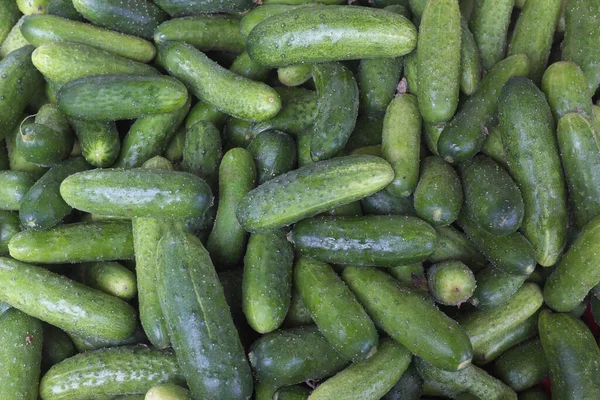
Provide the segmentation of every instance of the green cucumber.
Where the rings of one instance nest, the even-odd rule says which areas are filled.
[[[433,263],[438,263],[443,261],[454,260],[461,261],[471,268],[475,272],[481,270],[487,263],[486,259],[472,242],[468,240],[466,236],[455,228],[450,226],[446,227],[435,227],[438,239],[437,245],[433,254],[429,256],[428,260]]]
[[[10,166],[8,155],[8,151],[6,147],[6,141],[0,140],[0,170],[7,170],[11,167]]]
[[[163,156],[170,161],[175,164],[179,164],[182,160],[183,156],[183,150],[185,139],[185,129],[182,128],[177,130],[171,139],[168,143],[163,153]]]
[[[420,400],[423,387],[423,380],[419,375],[413,363],[411,363],[391,389],[380,400]]]
[[[73,147],[74,139],[73,134],[70,130],[64,131],[58,131],[46,125],[38,123],[34,123],[28,125],[21,130],[21,134],[17,136],[16,147],[18,152],[28,161],[41,166],[50,167],[59,163],[68,157]]]
[[[183,158],[181,166],[182,170],[196,175],[200,177],[210,184],[212,189],[216,189],[218,180],[219,168],[222,156],[222,149],[220,132],[211,122],[205,121],[198,121],[187,129],[183,152]]]
[[[308,219],[298,222],[293,229],[290,239],[300,254],[324,262],[365,266],[374,266],[389,267],[408,264],[425,260],[434,250],[437,240],[436,232],[429,224],[417,218],[402,216],[367,216],[365,217],[324,217]]]
[[[86,121],[71,118],[70,122],[73,127],[84,157],[87,162],[96,167],[107,167],[113,164],[121,149],[121,145],[119,136],[116,125],[113,121]]]
[[[75,348],[73,343],[68,334],[61,330],[49,324],[45,324],[43,327],[42,363],[42,370],[44,374],[49,368],[58,363],[77,354],[77,350]]]
[[[10,170],[30,173],[36,179],[41,177],[48,169],[43,167],[38,166],[25,160],[17,150],[16,147],[16,138],[20,133],[21,129],[29,124],[33,123],[33,119],[30,116],[26,117],[24,115],[19,118],[19,122],[15,127],[5,138]]]
[[[2,0],[0,8],[0,43],[4,42],[11,29],[17,22],[21,14],[16,2],[12,0]]]
[[[256,165],[258,182],[259,185],[277,176],[295,169],[297,161],[297,153],[296,144],[290,136],[282,132],[273,130],[264,132],[255,137],[248,146],[248,150],[252,153]]]
[[[190,15],[194,15],[208,13],[213,13],[235,11],[244,11],[253,7],[254,3],[249,0],[233,0],[223,1],[216,4],[214,2],[206,0],[156,0],[155,3],[157,5],[163,10],[173,17],[178,17]]]
[[[264,383],[259,381],[254,381],[255,396],[255,400],[273,400],[273,397],[277,391],[278,387],[274,385]]]
[[[418,216],[431,224],[435,226],[441,226],[450,225],[458,216],[462,207],[463,199],[463,194],[460,179],[454,168],[439,157],[435,156],[430,156],[425,159],[422,164],[418,183],[414,192],[414,207]]]
[[[500,306],[506,303],[519,289],[525,282],[529,275],[517,275],[508,273],[491,265],[480,271],[475,275],[477,286],[470,301],[477,308],[483,310],[489,310]]]
[[[528,75],[529,70],[529,61],[525,55],[515,55],[498,62],[487,74],[482,80],[476,91],[468,98],[451,121],[446,125],[439,138],[438,145],[439,154],[449,162],[458,163],[465,161],[475,155],[483,145],[488,130],[497,113],[498,103],[502,88],[511,77]],[[490,0],[485,0],[480,3],[488,3]]]
[[[305,305],[300,295],[297,290],[293,289],[292,290],[289,309],[284,321],[284,327],[291,328],[315,324],[314,323]]]
[[[362,59],[360,62],[357,77],[358,85],[360,89],[359,106],[360,114],[372,118],[377,118],[383,115],[389,103],[393,100],[402,70],[402,57],[390,58]]]
[[[283,85],[288,86],[298,86],[303,84],[312,78],[312,64],[298,64],[286,67],[282,67],[277,70],[278,79]]]
[[[374,119],[371,119],[367,117],[359,116],[357,119],[355,127],[350,137],[344,150],[348,152],[360,147],[381,144],[382,138],[383,117]]]
[[[394,267],[389,268],[388,271],[393,277],[403,284],[408,287],[413,288],[420,290],[427,290],[427,281],[425,274],[422,261],[417,263],[410,264]]]
[[[169,230],[164,234],[157,247],[158,268],[158,294],[172,345],[175,350],[177,358],[194,398],[205,398],[213,396],[220,399],[250,398],[252,391],[252,375],[230,313],[222,287],[208,253],[196,237],[177,230]]]
[[[509,350],[498,358],[493,364],[492,369],[494,375],[511,387],[514,390],[519,392],[531,388],[548,376],[548,366],[540,339],[534,339]]]
[[[380,190],[372,195],[364,198],[360,202],[365,215],[409,215],[413,216],[416,215],[412,202],[412,198],[408,197],[396,197],[389,194],[387,190]]]
[[[270,70],[262,66],[251,59],[246,51],[242,51],[235,59],[231,65],[229,70],[234,73],[242,76],[252,80],[264,82],[268,78]]]
[[[136,277],[133,272],[117,262],[96,262],[94,263],[88,263],[80,265],[75,269],[73,275],[76,280],[90,287],[125,300],[131,300],[137,293]]]
[[[294,284],[302,298],[304,303],[320,331],[331,344],[344,358],[353,360],[355,362],[365,360],[378,350],[378,335],[374,324],[348,288],[335,272],[331,266],[302,256],[296,263],[294,269]]]
[[[557,121],[566,114],[575,112],[582,113],[588,117],[592,117],[592,104],[591,99],[588,93],[587,79],[580,67],[576,64],[570,61],[560,61],[554,63],[548,67],[544,73],[541,84],[541,88],[546,96],[554,116]]]
[[[11,53],[17,50],[29,45],[29,43],[22,34],[20,29],[27,16],[22,16],[12,28],[6,38],[3,42],[0,47],[0,58],[5,58]]]
[[[180,386],[176,385],[172,383],[163,383],[152,387],[146,394],[144,398],[146,400],[192,400],[190,392],[186,389]]]
[[[251,364],[256,378],[261,382],[275,385],[279,387],[301,383],[309,379],[320,379],[331,375],[343,369],[348,364],[348,360],[339,355],[314,325],[294,329],[280,330],[264,335],[253,344],[248,355]]]
[[[230,117],[226,122],[223,133],[223,137],[225,142],[224,149],[231,149],[236,147],[247,148],[247,147],[256,134],[250,130],[252,123],[248,121],[246,121],[232,117]]]
[[[186,118],[185,123],[185,129],[188,129],[198,121],[205,121],[213,123],[218,130],[222,131],[224,125],[228,115],[222,113],[213,106],[203,101],[198,101],[190,110]]]
[[[8,170],[10,171],[0,171],[0,210],[14,211],[19,210],[21,202],[36,180],[30,173],[26,172]]]
[[[298,7],[298,5],[276,4],[264,4],[264,3],[259,6],[253,8],[242,17],[240,21],[240,33],[246,38],[251,31],[251,30],[262,21],[274,15],[284,13]]]
[[[534,387],[536,388],[529,389],[519,393],[518,396],[518,400],[550,400],[550,398],[548,394],[542,389],[538,387]]]
[[[159,52],[168,72],[182,81],[196,97],[213,105],[221,111],[237,118],[252,121],[263,121],[275,116],[281,108],[281,102],[278,94],[270,87],[263,83],[250,80],[225,69],[209,58],[203,53],[188,44],[179,42],[164,42],[159,45]],[[241,91],[245,93],[243,97],[233,95]],[[211,85],[205,85],[204,81],[211,81]]]
[[[328,210],[337,206],[349,203],[374,193],[386,186],[393,178],[393,171],[389,164],[380,158],[372,156],[346,156],[313,163],[274,178],[252,190],[243,198],[238,207],[237,216],[240,223],[248,231],[252,231],[276,229]]]
[[[596,378],[600,372],[598,361],[600,354],[595,338],[583,322],[567,314],[553,314],[545,309],[539,316],[539,327],[540,337],[546,360],[549,368],[553,398],[568,399],[591,399],[600,397],[600,386]]]
[[[510,80],[502,91],[499,102],[499,122],[510,173],[521,191],[525,206],[525,213],[521,229],[524,235],[531,243],[535,249],[537,262],[543,266],[553,266],[561,255],[566,244],[567,222],[567,209],[566,190],[554,131],[555,126],[551,111],[544,95],[529,79],[516,77]]]
[[[430,302],[423,299],[422,295],[404,286],[386,273],[373,268],[349,266],[342,271],[342,277],[379,328],[384,330],[391,337],[405,346],[414,354],[430,361],[440,368],[453,371],[461,369],[471,362],[471,345],[467,335],[459,325],[440,311]]]
[[[508,170],[508,165],[506,161],[506,157],[505,152],[502,141],[502,137],[501,132],[498,126],[499,125],[495,125],[489,129],[489,133],[482,147],[481,152],[495,161],[499,164],[505,169]]]
[[[145,341],[145,337],[141,338],[139,334],[140,332],[137,327],[133,335],[131,335],[124,339],[118,340],[109,340],[95,336],[83,336],[70,332],[68,334],[74,345],[78,353],[82,353],[99,349],[104,348],[125,346],[132,345]]]
[[[432,265],[427,271],[429,292],[436,302],[444,305],[455,306],[459,306],[471,297],[476,287],[475,277],[472,271],[463,263],[459,261],[448,261]]]
[[[272,398],[276,400],[307,400],[311,393],[311,389],[303,385],[295,385],[291,386],[288,386],[278,389],[275,393]]]
[[[460,92],[468,96],[472,95],[477,88],[481,79],[482,71],[481,61],[478,48],[473,35],[468,26],[466,16],[461,19],[461,46],[460,51],[461,59]],[[461,6],[468,1],[461,1],[459,5]]]
[[[11,238],[16,234],[21,231],[21,227],[18,213],[10,211],[0,211],[0,255],[9,255],[8,244]]]
[[[483,67],[488,70],[505,57],[507,33],[509,26],[514,0],[482,0],[476,2],[471,16],[470,27],[478,47],[480,54]]]
[[[73,20],[78,20],[80,21],[84,19],[77,11],[74,6],[71,0],[48,0],[47,10],[47,14],[56,15],[65,18]]]
[[[260,64],[271,67],[280,67],[297,64],[370,58],[397,57],[409,53],[416,45],[416,28],[404,17],[392,12],[370,8],[332,5],[334,6],[300,7],[281,14],[274,15],[264,20],[251,30],[247,38],[247,50],[251,58]],[[303,37],[305,40],[289,40],[285,37]]]
[[[432,124],[425,123],[423,126],[423,130],[422,135],[428,150],[433,154],[431,155],[439,156],[438,148],[438,144],[439,138],[446,125],[445,123],[439,124]]]
[[[70,358],[52,367],[44,376],[40,384],[40,395],[43,400],[93,399],[108,395],[111,399],[115,396],[129,394],[143,394],[155,385],[164,382],[171,382],[184,385],[185,381],[174,354],[169,350],[159,350],[142,346],[103,349],[83,353]]]
[[[99,169],[77,173],[70,176],[62,182],[60,191],[63,198],[68,204],[77,209],[92,213],[124,217],[184,218],[202,215],[212,204],[213,199],[209,186],[201,179],[189,173],[172,171],[150,170],[138,168],[130,170],[118,169]]]
[[[24,15],[28,15],[38,13],[42,13],[40,14],[46,13],[46,8],[49,0],[17,0],[16,2],[20,10]]]

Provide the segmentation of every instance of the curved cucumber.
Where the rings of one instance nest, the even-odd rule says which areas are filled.
[[[541,87],[546,96],[554,116],[557,122],[568,113],[582,113],[588,117],[592,117],[592,103],[589,95],[586,76],[578,65],[570,61],[558,61],[549,66],[544,73],[542,78]]]

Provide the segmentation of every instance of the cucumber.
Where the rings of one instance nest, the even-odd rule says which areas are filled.
[[[312,65],[308,64],[299,64],[297,65],[293,65],[286,67],[282,67],[277,70],[277,75],[279,80],[283,85],[288,86],[297,86],[301,85],[305,83],[312,78]]]
[[[173,78],[161,76],[131,75],[107,75],[80,78],[69,82],[62,86],[57,95],[57,103],[60,110],[67,116],[85,120],[94,120],[107,121],[137,118],[149,114],[158,114],[171,112],[184,106],[188,98],[187,90],[182,83]],[[121,100],[115,104],[116,98]]]
[[[42,44],[32,53],[31,58],[34,66],[47,78],[57,83],[62,84],[80,78],[97,75],[120,74],[149,75],[157,74],[156,70],[150,66],[124,57],[115,53],[85,44],[73,42],[57,41]]]
[[[505,57],[507,33],[509,26],[514,0],[482,0],[475,3],[469,24],[478,47],[481,58],[482,65],[486,70],[490,70],[493,66]]]
[[[170,161],[175,164],[179,164],[182,160],[183,156],[183,150],[185,139],[185,129],[178,129],[168,143],[163,154],[164,157]]]
[[[549,107],[543,94],[531,81],[521,77],[515,77],[510,80],[504,88],[499,103],[499,121],[509,169],[522,194],[525,206],[525,213],[521,229],[524,235],[532,244],[536,252],[537,262],[543,266],[553,266],[559,258],[566,244],[567,220],[566,190],[554,131],[554,121]]]
[[[92,288],[96,289],[124,300],[131,300],[137,293],[136,277],[134,273],[122,265],[116,262],[96,262],[94,263],[88,263],[80,265],[76,268],[73,274],[74,279]]]
[[[208,253],[196,237],[177,230],[168,230],[157,245],[158,273],[158,294],[172,345],[175,350],[177,358],[194,398],[205,398],[213,396],[220,399],[250,398],[253,388],[251,371],[228,307],[222,287]]]
[[[430,302],[423,299],[421,295],[404,287],[392,277],[381,271],[371,268],[350,266],[345,268],[342,273],[342,277],[379,328],[384,330],[391,337],[405,346],[414,354],[430,361],[440,368],[452,371],[456,371],[465,367],[471,362],[471,345],[467,335],[459,325],[440,311]]]
[[[113,164],[119,153],[121,146],[116,125],[113,121],[86,121],[71,118],[70,122],[74,129],[85,160],[92,165],[98,167],[107,167]]]
[[[273,397],[277,391],[278,387],[273,385],[264,383],[255,380],[254,386],[255,392],[255,400],[273,400]]]
[[[0,43],[4,42],[11,29],[17,22],[21,14],[15,1],[11,0],[2,0],[0,8]]]
[[[77,11],[74,6],[71,0],[49,0],[46,11],[47,11],[47,14],[56,15],[68,19],[81,21],[83,18]]]
[[[544,73],[541,84],[541,88],[546,96],[556,121],[558,121],[567,114],[575,112],[582,113],[588,117],[592,117],[592,103],[588,91],[586,76],[578,65],[570,61],[560,61],[554,63],[548,67]]]
[[[252,232],[262,230],[276,229],[328,210],[337,206],[349,203],[374,193],[386,186],[393,178],[393,171],[389,164],[380,158],[372,156],[346,156],[313,163],[279,176],[250,191],[241,201],[237,210],[237,216],[240,223],[245,229]]]
[[[170,383],[163,383],[152,387],[146,394],[144,398],[146,400],[192,400],[190,392],[186,389],[180,386]]]
[[[478,48],[473,35],[468,26],[467,17],[461,17],[461,33],[460,64],[461,68],[460,83],[460,92],[468,96],[472,95],[477,88],[481,79],[482,71],[481,61]],[[469,2],[465,1],[461,1],[459,6]]]
[[[104,348],[125,346],[130,345],[134,345],[146,339],[142,338],[138,338],[139,331],[136,327],[136,331],[131,335],[124,339],[118,340],[109,340],[92,336],[83,336],[72,333],[73,332],[68,333],[78,353],[82,353],[99,349]]]
[[[374,266],[389,267],[408,264],[425,260],[434,250],[437,240],[436,232],[431,226],[418,218],[402,216],[366,216],[364,217],[324,217],[308,219],[298,222],[291,233],[290,239],[300,254],[324,262],[340,264],[348,264],[360,266]]]
[[[538,387],[536,387],[519,393],[518,399],[521,400],[550,400],[550,398],[548,394],[542,389]]]
[[[494,125],[489,131],[489,133],[482,147],[481,152],[482,153],[495,161],[499,164],[505,169],[508,170],[508,165],[506,161],[506,157],[505,152],[502,141],[502,137],[501,132],[498,126]]]
[[[46,8],[49,0],[17,0],[16,2],[19,9],[24,15],[28,15],[38,13],[42,13],[40,14],[46,13]]]
[[[381,144],[382,136],[383,118],[370,119],[370,118],[358,116],[354,130],[350,137],[344,150],[348,152],[360,147]]]
[[[213,13],[235,11],[244,11],[253,7],[254,3],[249,0],[231,0],[219,2],[218,4],[207,0],[156,0],[155,3],[157,5],[163,10],[173,17],[177,17],[207,13]]]
[[[268,78],[270,70],[262,66],[251,59],[246,51],[243,51],[237,56],[233,62],[230,67],[230,71],[234,73],[242,76],[252,80],[264,82]]]
[[[41,166],[50,167],[59,163],[68,157],[73,147],[74,139],[73,134],[70,130],[62,131],[55,130],[46,125],[38,123],[33,123],[21,130],[21,134],[17,135],[16,148],[19,153],[28,161]]]
[[[284,13],[298,7],[300,5],[276,4],[263,4],[258,7],[254,7],[248,12],[244,14],[240,21],[240,33],[246,38],[251,31],[251,30],[262,21],[274,15]]]
[[[49,324],[45,324],[43,327],[42,363],[42,372],[45,373],[49,368],[58,363],[77,354],[77,352],[71,339],[65,332]]]
[[[411,363],[391,389],[380,399],[385,400],[420,400],[423,387],[423,380],[419,375],[413,363]]]
[[[254,27],[247,37],[247,50],[251,58],[260,64],[270,67],[281,67],[297,64],[371,58],[398,57],[408,53],[415,47],[417,35],[415,27],[403,16],[387,11],[369,8],[332,5],[325,7],[299,7],[284,13],[271,16]],[[301,37],[306,39],[291,41],[284,37]]]
[[[495,118],[498,107],[498,101],[503,87],[511,77],[528,75],[529,69],[529,61],[525,55],[515,55],[506,58],[493,67],[482,80],[476,91],[468,98],[454,117],[444,128],[438,140],[438,152],[446,161],[454,163],[461,163],[472,157],[481,149],[491,122]],[[480,3],[489,3],[489,0],[485,0]]]
[[[188,129],[198,121],[204,121],[211,122],[219,131],[223,131],[222,130],[228,115],[222,113],[213,106],[207,103],[202,101],[198,101],[190,110],[186,118],[185,123],[185,129]]]
[[[210,184],[212,189],[216,189],[218,178],[219,166],[221,162],[222,154],[221,138],[219,130],[210,122],[206,121],[199,121],[187,129],[185,142],[183,152],[183,158],[181,166],[182,170],[196,175],[200,177]]]
[[[475,276],[471,270],[463,263],[459,261],[448,261],[446,262],[438,263],[431,266],[427,271],[429,291],[436,302],[444,305],[455,306],[459,307],[472,296],[476,286]]]
[[[414,207],[418,216],[431,224],[435,226],[441,226],[450,225],[458,216],[462,207],[463,199],[463,193],[459,177],[454,168],[439,157],[435,156],[430,156],[425,159],[422,164],[418,183],[414,192]]]
[[[232,117],[230,117],[226,122],[223,132],[223,137],[225,141],[224,149],[231,149],[236,147],[247,148],[252,139],[256,136],[250,129],[253,123]]]
[[[294,386],[289,386],[278,389],[275,393],[272,398],[276,400],[307,400],[312,391],[308,387],[301,385],[292,385]]]
[[[301,383],[309,379],[320,379],[331,375],[345,368],[348,363],[347,359],[338,354],[315,326],[308,326],[294,329],[280,330],[264,335],[253,344],[248,355],[251,364],[256,378],[260,382],[271,384],[279,387]]]
[[[438,242],[433,254],[428,259],[430,262],[435,263],[452,260],[461,261],[468,266],[475,272],[479,271],[485,266],[487,262],[485,258],[473,243],[469,241],[465,235],[453,227],[436,227]]]
[[[515,233],[519,228],[523,220],[524,210],[523,200],[519,189],[506,170],[505,170],[493,160],[482,155],[479,155],[461,165],[461,177],[465,199],[464,206],[464,215],[481,229],[494,236],[505,236]]]
[[[419,31],[417,51],[418,87],[417,95],[419,99],[418,106],[424,121],[430,124],[437,124],[449,121],[457,109],[460,84],[461,42],[460,9],[456,0],[440,0],[427,3],[422,15]],[[445,29],[440,29],[441,25]]]
[[[164,382],[171,382],[184,385],[185,381],[174,354],[169,350],[159,350],[142,346],[101,349],[88,352],[74,356],[52,367],[44,376],[40,384],[40,395],[43,400],[89,399],[104,396],[114,397],[119,395],[132,394],[143,394],[155,385]]]
[[[40,321],[16,309],[11,309],[0,315],[0,340],[2,344],[0,352],[0,363],[3,367],[3,377],[0,383],[0,389],[7,400],[13,399],[26,400],[36,400],[38,396],[38,389],[42,350],[43,334],[42,325]]]
[[[16,212],[8,211],[0,211],[0,255],[9,255],[8,244],[10,239],[17,233],[21,231],[19,216]]]
[[[492,370],[494,375],[511,387],[514,390],[519,392],[531,388],[548,376],[548,364],[546,360],[540,339],[534,339],[509,350],[497,359],[492,366]]]
[[[70,176],[62,182],[60,191],[63,198],[68,204],[77,209],[88,212],[106,215],[125,217],[182,218],[200,216],[212,205],[212,195],[209,187],[203,180],[193,175],[183,172],[137,169],[128,170],[120,169],[98,169],[78,173]]]
[[[16,136],[20,134],[20,130],[24,127],[33,122],[33,118],[22,115],[19,119],[20,122],[15,127],[6,137],[6,145],[10,170],[30,173],[36,179],[41,177],[48,169],[43,167],[38,166],[25,160],[16,149]]]
[[[0,210],[14,211],[18,210],[23,199],[35,182],[35,179],[29,172],[15,171],[8,170],[10,171],[0,171]]]
[[[208,239],[206,247],[218,269],[227,269],[237,266],[243,258],[248,235],[238,221],[235,214],[239,204],[247,193],[254,188],[256,180],[256,167],[251,153],[245,149],[234,148],[224,155],[219,168],[219,202],[214,225]]]
[[[297,153],[296,144],[290,136],[280,131],[273,130],[264,132],[255,137],[248,146],[248,150],[252,153],[256,165],[258,182],[259,185],[277,176],[295,169],[297,162]]]
[[[376,353],[368,359],[352,365],[317,387],[310,395],[310,399],[318,400],[348,398],[358,398],[366,400],[378,400],[390,390],[404,372],[410,363],[412,355],[405,347],[389,338],[383,338]]]
[[[470,301],[477,308],[483,310],[490,310],[505,304],[519,289],[525,282],[529,275],[517,275],[508,273],[491,265],[476,273],[476,277],[477,286]]]
[[[331,266],[302,256],[296,263],[294,269],[294,284],[302,298],[305,305],[322,334],[343,357],[357,362],[365,360],[378,351],[378,335],[374,324],[348,288],[335,272]]]
[[[438,144],[439,138],[446,124],[445,123],[439,124],[429,124],[425,123],[423,126],[423,130],[422,133],[425,144],[428,150],[434,155],[439,156],[438,148]]]
[[[318,96],[316,117],[314,121],[310,146],[311,157],[313,161],[318,161],[331,158],[344,148],[354,128],[358,114],[359,102],[359,91],[358,86],[351,71],[339,63],[313,64],[312,72]]]
[[[159,44],[159,51],[166,69],[169,73],[182,81],[196,97],[213,105],[222,112],[244,120],[255,121],[261,121],[269,119],[277,114],[281,107],[281,102],[278,94],[270,87],[265,84],[248,79],[225,69],[209,58],[203,53],[188,44],[179,42],[164,42]],[[244,97],[236,96],[240,91],[244,93]],[[204,81],[211,81],[212,85],[205,85]]]
[[[425,276],[425,272],[423,267],[423,263],[420,262],[416,263],[410,264],[394,267],[389,268],[388,272],[396,279],[403,284],[408,287],[413,288],[420,290],[427,290],[427,280]]]
[[[585,324],[581,321],[567,314],[553,314],[546,310],[540,314],[539,321],[540,338],[549,369],[553,396],[562,399],[591,399],[600,397],[600,386],[596,379],[599,372],[599,366],[597,361],[600,357],[600,351],[594,337]]]
[[[402,58],[398,57],[394,58],[387,58],[365,59],[360,60],[357,76],[358,85],[360,89],[359,96],[359,108],[360,114],[372,118],[377,118],[383,116],[388,105],[393,99],[401,76],[402,68]]]
[[[386,190],[396,197],[407,197],[415,190],[419,181],[419,173],[421,126],[421,118],[416,97],[410,94],[398,94],[389,104],[385,112],[382,135],[381,151],[384,159],[388,161],[394,170],[395,176],[394,180],[387,186]]]
[[[245,48],[245,38],[240,32],[240,20],[236,17],[224,15],[197,15],[197,16],[174,19],[164,22],[154,31],[154,38],[157,43],[168,41],[184,41],[202,51],[229,51],[237,53],[242,52]]]
[[[290,302],[290,306],[283,325],[287,328],[291,328],[303,326],[310,325],[314,323],[310,314],[303,302],[302,298],[296,289],[292,289],[292,292]]]
[[[24,37],[21,32],[20,28],[25,20],[26,16],[22,16],[12,28],[4,41],[0,47],[0,58],[4,58],[12,52],[29,45],[29,43]]]

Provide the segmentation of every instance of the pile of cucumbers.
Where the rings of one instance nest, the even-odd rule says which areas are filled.
[[[0,0],[0,398],[4,400],[236,400],[407,400],[430,399],[493,400],[600,400],[600,351],[597,342],[600,318],[600,98],[600,0],[100,0]]]

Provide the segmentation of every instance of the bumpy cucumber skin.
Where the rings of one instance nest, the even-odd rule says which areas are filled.
[[[473,243],[469,241],[465,235],[453,227],[435,227],[438,239],[436,247],[433,254],[429,256],[428,260],[433,263],[451,260],[463,261],[468,267],[475,272],[481,270],[487,263],[485,258]]]
[[[481,79],[482,69],[480,57],[478,48],[472,33],[468,26],[466,16],[461,19],[461,68],[460,89],[462,93],[468,96],[474,93]],[[465,1],[461,1],[460,5],[467,2]]]
[[[70,122],[74,129],[83,156],[87,162],[96,167],[107,167],[113,164],[121,149],[120,137],[116,125],[114,121],[89,121],[79,120],[71,118]]]
[[[375,322],[377,326],[385,330],[388,335],[405,346],[414,354],[430,361],[440,368],[451,371],[455,371],[463,368],[471,362],[472,352],[468,337],[460,326],[440,311],[430,302],[423,300],[422,296],[407,288],[385,273],[372,268],[351,266],[345,268],[342,273],[342,277]]]
[[[524,235],[533,245],[538,263],[544,266],[554,265],[559,258],[566,244],[567,222],[567,210],[566,189],[556,141],[554,120],[544,95],[531,81],[521,77],[515,77],[510,80],[504,88],[499,103],[499,118],[502,138],[510,173],[520,189],[525,206],[525,213],[521,229]]]
[[[303,220],[296,224],[290,238],[298,252],[303,255],[324,262],[349,265],[389,267],[408,264],[425,260],[434,250],[437,240],[436,232],[429,224],[417,218],[402,216],[367,216],[363,217],[321,217]]]
[[[314,324],[313,320],[305,306],[301,296],[300,295],[297,290],[293,288],[290,302],[290,306],[283,325],[287,328],[291,328],[309,325]]]
[[[23,36],[20,29],[27,16],[22,16],[12,28],[4,41],[0,47],[0,58],[4,58],[14,51],[29,45],[28,41]]]
[[[509,350],[497,359],[492,366],[493,374],[510,386],[514,390],[519,392],[535,386],[548,375],[548,364],[547,364],[540,339],[534,339]]]
[[[575,112],[582,113],[588,117],[592,117],[592,103],[588,92],[587,79],[580,67],[576,64],[570,61],[558,61],[549,66],[544,73],[541,84],[541,88],[546,96],[554,116],[557,121],[566,114]]]
[[[10,239],[17,233],[21,231],[19,216],[17,212],[5,211],[0,211],[0,255],[9,255],[8,244]]]
[[[518,290],[524,283],[529,275],[517,275],[508,273],[491,265],[476,273],[476,277],[477,287],[471,299],[471,303],[480,310],[490,310],[505,304]]]
[[[296,143],[290,136],[283,132],[277,131],[268,131],[260,134],[254,138],[248,147],[248,149],[253,155],[257,171],[258,185],[259,185],[277,176],[295,169],[297,162],[297,154]]]
[[[203,53],[188,44],[179,42],[164,42],[158,45],[160,54],[167,71],[187,85],[190,91],[200,99],[212,104],[221,111],[238,118],[250,121],[261,121],[270,119],[278,113],[281,107],[281,102],[278,94],[270,87],[263,83],[250,80],[225,69],[209,58]],[[241,92],[245,93],[242,97],[235,95]],[[211,85],[205,85],[207,81],[211,81]]]
[[[403,62],[401,57],[391,58],[365,59],[360,61],[357,77],[358,84],[360,89],[359,98],[359,106],[360,114],[373,118],[381,117],[394,97],[399,80],[401,76]]]
[[[251,58],[260,64],[271,67],[280,67],[297,64],[384,57],[397,57],[409,53],[416,45],[417,33],[415,27],[403,16],[387,11],[363,7],[335,6],[300,7],[284,13],[271,16],[254,27],[247,37],[247,50]],[[286,36],[306,38],[301,41],[289,41]],[[347,30],[355,33],[349,35],[334,33]]]
[[[172,345],[192,393],[195,398],[215,397],[221,399],[235,399],[250,398],[253,388],[251,371],[229,310],[222,287],[208,253],[196,237],[174,229],[165,233],[159,243],[157,253],[159,267],[158,274],[158,294]]]
[[[257,380],[264,383],[273,384],[279,387],[301,383],[309,379],[320,379],[331,375],[341,370],[348,364],[348,360],[339,355],[319,331],[316,326],[298,328],[276,331],[263,336],[252,345],[248,356]]]
[[[222,0],[217,3],[211,1],[203,0],[158,0],[154,3],[173,17],[177,17],[207,13],[213,13],[235,11],[244,11],[253,7],[254,3],[249,0]]]
[[[428,284],[430,293],[436,301],[441,304],[453,306],[459,306],[471,297],[476,287],[476,282],[473,272],[463,263],[459,261],[449,261],[438,263],[431,266],[428,270]]]
[[[73,174],[61,183],[61,195],[65,201],[73,207],[83,211],[100,214],[125,217],[184,218],[202,215],[212,204],[213,199],[210,188],[203,180],[191,174],[183,172],[137,169],[128,170],[122,169],[99,169]]]
[[[40,386],[40,395],[43,400],[94,399],[103,396],[115,396],[127,394],[144,394],[153,386],[162,382],[172,382],[184,385],[185,381],[173,352],[169,350],[158,350],[140,346],[138,347],[124,347],[104,349],[83,353],[70,358],[52,367],[42,379]]]
[[[136,277],[133,272],[117,262],[98,262],[82,264],[78,267],[75,273],[79,281],[93,288],[122,299],[126,300],[131,300],[137,293]]]
[[[424,121],[431,124],[438,124],[448,121],[454,114],[457,108],[460,83],[461,61],[460,53],[461,43],[460,9],[457,1],[451,0],[437,0],[439,1],[428,2],[424,10],[419,28],[417,51],[418,75],[419,80],[417,94],[419,99],[418,106]],[[441,25],[445,29],[440,29]]]
[[[505,54],[507,33],[514,3],[514,0],[485,0],[476,2],[470,21],[470,27],[473,34],[479,50],[483,67],[487,70],[491,69],[496,63],[503,59]]]
[[[374,193],[386,186],[393,178],[393,170],[383,159],[372,156],[345,156],[310,164],[272,179],[249,192],[238,205],[237,217],[243,227],[250,232],[254,231],[276,229],[328,210],[337,206],[349,203]]]
[[[38,396],[39,375],[42,355],[43,329],[40,321],[16,309],[11,309],[0,315],[0,340],[2,344],[0,351],[0,363],[3,367],[3,376],[0,382],[0,389],[5,399],[36,400]]]
[[[196,175],[202,178],[211,185],[211,188],[216,189],[218,181],[219,167],[222,156],[222,148],[220,131],[210,121],[198,121],[186,130],[186,138],[183,151],[183,159],[181,165],[182,170]]]
[[[0,210],[17,211],[23,198],[36,181],[33,175],[27,172],[8,170],[10,171],[0,171]]]
[[[567,314],[553,314],[545,309],[539,316],[539,334],[549,368],[553,395],[557,398],[569,400],[582,399],[592,399],[600,397],[600,386],[597,379],[600,369],[597,361],[600,357],[600,353],[594,337],[583,322]]]
[[[468,98],[454,117],[445,127],[438,140],[438,150],[440,155],[449,162],[456,163],[461,163],[474,156],[482,147],[489,126],[496,115],[498,107],[498,100],[505,84],[512,76],[526,76],[529,71],[529,61],[525,55],[516,55],[504,59],[492,68],[482,80],[476,91]]]

